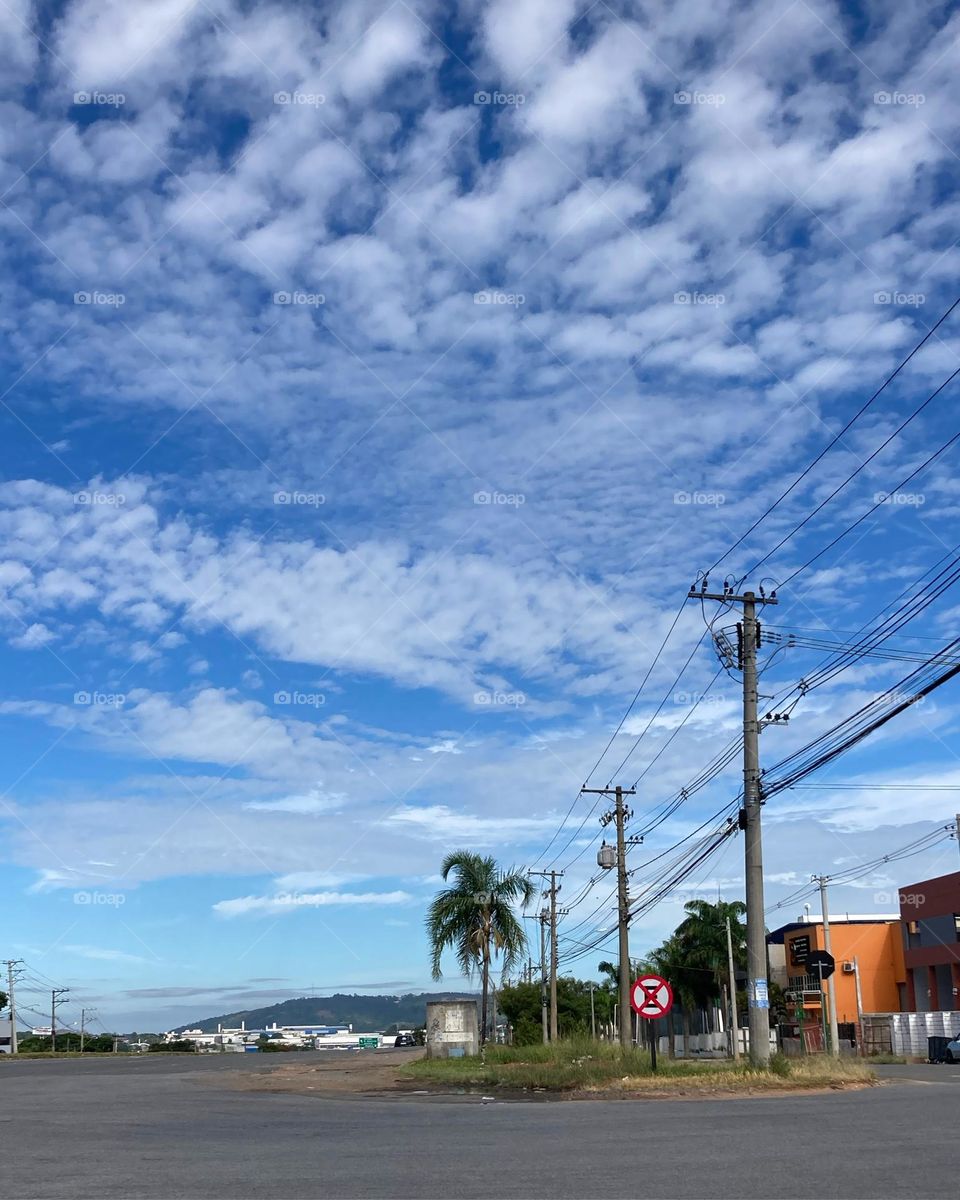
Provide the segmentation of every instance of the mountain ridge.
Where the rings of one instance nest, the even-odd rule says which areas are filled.
[[[199,1029],[205,1032],[216,1032],[218,1026],[235,1027],[243,1023],[250,1029],[264,1028],[273,1025],[304,1025],[311,1024],[352,1025],[355,1030],[373,1032],[391,1025],[414,1027],[424,1024],[426,1004],[431,1001],[476,998],[475,993],[451,991],[410,993],[402,995],[367,995],[339,993],[330,996],[296,997],[271,1005],[212,1016],[177,1026],[173,1032],[181,1032],[188,1029]]]

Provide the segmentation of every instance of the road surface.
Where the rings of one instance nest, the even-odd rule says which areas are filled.
[[[154,1057],[0,1063],[0,1116],[3,1122],[2,1195],[20,1200],[345,1200],[349,1198],[546,1198],[552,1200],[689,1198],[859,1200],[956,1198],[960,1190],[957,1121],[960,1104],[960,1067],[883,1067],[886,1086],[856,1092],[760,1097],[742,1100],[483,1102],[479,1096],[321,1096],[248,1091],[231,1086],[245,1072],[275,1069],[273,1058],[225,1055],[196,1058]]]

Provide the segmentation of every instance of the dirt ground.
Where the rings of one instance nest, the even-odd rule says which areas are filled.
[[[211,1084],[244,1091],[301,1093],[308,1091],[340,1095],[377,1093],[411,1088],[411,1081],[400,1076],[397,1068],[422,1058],[425,1052],[422,1048],[360,1052],[326,1052],[330,1056],[322,1061],[306,1063],[296,1061],[296,1055],[275,1056],[280,1060],[275,1068],[263,1070],[261,1060],[256,1071],[241,1071],[209,1078]]]
[[[216,1073],[202,1078],[203,1084],[247,1092],[288,1093],[339,1096],[371,1096],[393,1093],[429,1092],[435,1094],[464,1091],[463,1087],[416,1081],[400,1073],[399,1068],[425,1056],[424,1049],[352,1053],[329,1053],[304,1063],[299,1055],[277,1056],[281,1062],[267,1066],[263,1056],[255,1056],[258,1061],[249,1063],[252,1069]],[[501,1098],[551,1100],[691,1100],[820,1095],[835,1091],[852,1091],[877,1085],[873,1083],[851,1081],[822,1088],[785,1087],[776,1089],[750,1088],[658,1087],[656,1081],[652,1080],[640,1089],[596,1088],[550,1093],[540,1089],[487,1088]]]

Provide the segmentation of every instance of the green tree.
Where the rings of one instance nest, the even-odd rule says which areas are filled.
[[[481,1041],[486,1037],[490,969],[494,955],[501,955],[503,971],[508,971],[520,961],[526,950],[526,934],[514,911],[517,901],[526,906],[534,896],[535,888],[528,876],[515,870],[502,871],[493,857],[462,850],[447,854],[440,869],[444,882],[453,877],[452,885],[437,894],[428,911],[426,924],[431,950],[432,975],[435,980],[442,979],[441,956],[446,949],[453,949],[464,976],[472,977],[478,969],[481,975]]]
[[[741,901],[711,903],[705,900],[695,899],[685,905],[686,917],[674,933],[684,965],[697,971],[698,978],[694,983],[694,993],[700,1006],[704,1007],[720,996],[728,971],[727,922],[729,918],[735,965],[746,967],[746,931],[744,920],[747,906]]]
[[[558,1030],[561,1037],[590,1034],[591,1025],[591,987],[594,992],[594,1006],[597,1021],[608,1020],[612,1012],[612,1001],[609,995],[600,985],[570,977],[560,977],[557,984],[558,1002]],[[517,1044],[534,1044],[542,1041],[541,995],[539,983],[521,982],[501,988],[498,993],[498,1006],[512,1026],[514,1039]]]

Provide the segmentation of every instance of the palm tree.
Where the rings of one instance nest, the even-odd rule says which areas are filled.
[[[691,965],[706,968],[713,972],[717,982],[717,990],[727,971],[727,946],[726,923],[730,921],[735,963],[745,966],[745,951],[746,931],[743,919],[746,912],[746,905],[740,901],[712,903],[701,898],[686,902],[684,909],[687,916],[674,932],[686,951]]]
[[[686,917],[677,928],[674,935],[680,949],[682,960],[694,974],[693,992],[698,1005],[704,1009],[721,994],[728,968],[727,936],[726,929],[729,918],[735,965],[745,966],[746,954],[746,930],[743,920],[747,907],[740,901],[711,903],[700,898],[688,902],[685,906]]]
[[[482,977],[481,1042],[486,1038],[490,965],[494,955],[501,954],[503,971],[510,971],[522,958],[526,949],[526,935],[513,910],[514,903],[528,904],[535,894],[535,887],[526,875],[515,870],[501,871],[493,857],[462,850],[447,854],[440,870],[445,882],[453,874],[454,883],[437,894],[428,911],[426,923],[431,950],[432,975],[435,980],[442,979],[441,956],[445,949],[453,949],[464,975],[470,978],[479,967]]]

